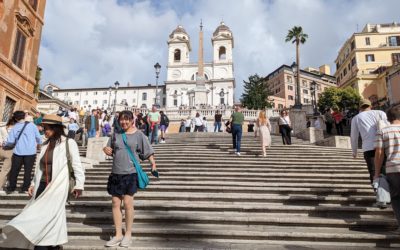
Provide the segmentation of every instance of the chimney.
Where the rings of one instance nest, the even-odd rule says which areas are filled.
[[[320,72],[327,75],[331,75],[330,66],[326,64],[325,64],[321,66],[320,65],[319,70]]]

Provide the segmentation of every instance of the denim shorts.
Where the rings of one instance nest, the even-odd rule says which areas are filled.
[[[160,130],[164,132],[166,131],[167,127],[166,125],[160,125]]]
[[[109,178],[108,179],[107,190],[109,194],[113,196],[134,195],[137,191],[137,175],[138,174],[135,173],[131,174],[123,174],[125,175],[117,174],[110,174]]]

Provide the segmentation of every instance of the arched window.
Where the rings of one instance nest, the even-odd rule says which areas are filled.
[[[179,49],[175,49],[174,54],[174,61],[175,61],[179,62],[181,59],[181,51]]]
[[[220,104],[222,105],[226,103],[224,103],[225,97],[224,99],[225,95],[224,89],[221,89],[220,94],[219,92],[220,100]]]
[[[223,46],[222,45],[219,49],[219,59],[221,60],[225,60],[226,58],[226,48]]]
[[[192,75],[191,79],[192,81],[196,80],[196,77],[198,73],[196,71],[196,73]],[[204,74],[205,80],[209,80],[209,78],[207,74]]]

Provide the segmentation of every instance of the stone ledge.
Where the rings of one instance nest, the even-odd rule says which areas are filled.
[[[320,141],[316,141],[316,145],[323,146],[339,148],[346,149],[351,149],[351,144],[350,137],[346,136],[332,136]]]

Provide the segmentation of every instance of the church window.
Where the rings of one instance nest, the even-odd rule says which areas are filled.
[[[179,49],[175,49],[174,54],[174,61],[175,61],[179,62],[181,59],[181,51]]]
[[[225,95],[224,89],[221,89],[220,94],[219,92],[220,99],[220,103],[221,105],[225,104],[225,97],[224,99]]]
[[[219,60],[225,60],[226,58],[226,48],[223,46],[222,45],[219,49]]]
[[[15,42],[14,52],[12,60],[13,63],[20,68],[22,68],[22,65],[24,56],[26,40],[26,36],[18,29],[17,30]]]
[[[142,100],[145,101],[147,100],[147,93],[145,92],[143,93],[142,94]]]
[[[176,108],[178,106],[178,102],[176,98],[173,100],[173,104]]]

